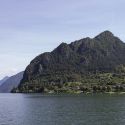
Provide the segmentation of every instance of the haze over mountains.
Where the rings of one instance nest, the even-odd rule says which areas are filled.
[[[17,87],[18,86],[20,82],[23,77],[23,73],[25,72],[21,72],[17,74],[10,77],[5,77],[2,81],[1,85],[0,86],[0,93],[7,93],[11,92],[12,89]]]
[[[118,37],[114,36],[110,31],[105,31],[96,36],[97,37],[91,38],[87,37],[80,40],[75,41],[70,44],[65,43],[61,43],[58,47],[51,52],[47,52],[42,54],[38,56],[34,59],[31,62],[27,67],[24,73],[24,74],[20,87],[24,84],[30,85],[35,83],[39,84],[43,84],[60,83],[60,84],[68,82],[74,82],[81,81],[84,74],[94,73],[98,72],[102,73],[107,72],[115,72],[116,68],[121,65],[125,65],[125,43],[121,41]]]
[[[10,77],[6,76],[4,78],[0,80],[0,85],[4,83],[4,82]]]

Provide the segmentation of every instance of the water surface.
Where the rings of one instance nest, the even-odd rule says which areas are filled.
[[[0,94],[0,125],[125,125],[125,95],[107,95],[103,94],[89,95],[83,95],[79,96],[71,95],[73,96],[63,95],[58,95],[52,96],[37,94]]]

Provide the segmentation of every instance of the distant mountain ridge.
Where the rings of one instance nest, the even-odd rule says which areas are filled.
[[[77,81],[81,81],[82,77],[84,74],[100,72],[115,72],[115,69],[120,65],[125,65],[125,43],[121,41],[118,37],[114,36],[110,31],[105,31],[93,38],[89,38],[89,37],[79,40],[76,41],[69,44],[65,43],[61,43],[58,47],[51,52],[47,52],[42,54],[38,56],[34,59],[31,62],[27,67],[24,73],[24,74],[23,78],[19,87],[23,86],[25,84],[30,85],[35,83],[40,84],[62,83]]]
[[[0,80],[0,85],[6,81],[6,80],[10,77],[6,76],[4,78]]]
[[[17,74],[7,78],[0,86],[0,93],[7,93],[11,92],[12,89],[17,87],[18,86],[20,82],[23,77],[23,73],[25,72],[21,72]]]

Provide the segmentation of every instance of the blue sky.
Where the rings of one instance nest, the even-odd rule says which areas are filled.
[[[34,57],[43,52],[50,51],[52,50],[62,42],[66,42],[69,43],[77,39],[83,38],[88,36],[93,37],[99,33],[105,30],[109,30],[119,37],[125,42],[125,18],[124,14],[125,10],[125,1],[123,0],[64,0],[0,0],[0,79],[6,75],[12,75],[16,73],[25,69],[25,68],[30,62]]]

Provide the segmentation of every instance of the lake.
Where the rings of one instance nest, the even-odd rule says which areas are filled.
[[[119,95],[115,94],[109,95],[104,94],[84,95],[53,95],[53,96],[38,94],[0,94],[0,125],[125,125],[125,95]]]

